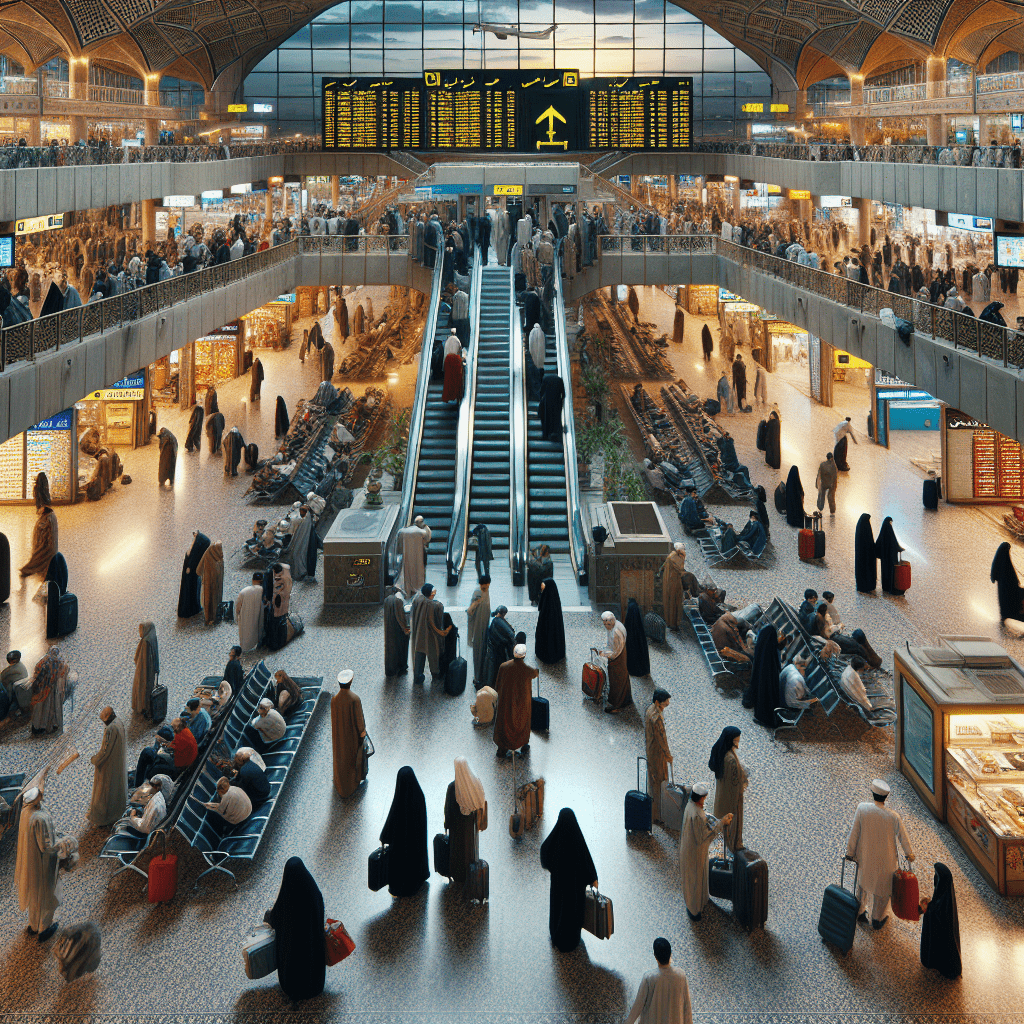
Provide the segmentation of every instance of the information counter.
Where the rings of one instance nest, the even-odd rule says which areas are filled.
[[[897,712],[897,765],[932,812],[948,825],[965,851],[993,887],[1003,895],[1024,895],[1024,669],[997,644],[983,637],[940,637],[938,647],[910,647],[895,654]]]

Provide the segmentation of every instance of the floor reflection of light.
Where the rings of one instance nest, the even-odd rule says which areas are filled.
[[[140,552],[145,545],[147,537],[140,535],[121,544],[116,554],[97,566],[97,570],[102,573],[107,573],[122,566]]]
[[[973,600],[970,604],[971,610],[980,618],[988,620],[996,621],[998,617],[995,613],[994,608],[978,600]]]

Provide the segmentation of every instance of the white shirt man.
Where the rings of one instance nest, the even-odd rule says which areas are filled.
[[[847,417],[838,424],[833,431],[836,445],[844,435],[849,437],[855,444],[858,443],[853,430],[850,417]]]
[[[852,662],[843,669],[840,681],[844,691],[867,711],[873,710],[872,705],[868,697],[859,673]]]
[[[783,689],[785,703],[787,707],[796,709],[809,707],[817,700],[807,692],[804,675],[807,663],[807,659],[795,659],[794,663],[785,666],[780,675],[780,679]]]
[[[660,938],[655,941],[654,947],[657,969],[646,974],[640,984],[635,1001],[624,1024],[688,1024],[692,1024],[692,1011],[687,979],[682,969],[671,965],[671,947],[667,939]]]
[[[911,863],[916,858],[900,815],[884,806],[884,802],[891,789],[883,780],[874,779],[871,788],[873,802],[859,803],[848,843],[847,856],[858,863],[858,898],[860,902],[860,919],[866,922],[866,911],[869,895],[872,899],[872,921],[875,929],[881,928],[887,920],[892,891],[893,874],[898,868],[897,840]]]
[[[530,357],[537,369],[543,371],[545,363],[546,345],[546,339],[543,331],[538,322],[532,327],[529,337],[529,349]]]
[[[444,355],[446,359],[448,355],[454,354],[462,356],[462,344],[454,328],[452,329],[444,345]]]
[[[265,743],[269,744],[277,741],[285,735],[286,725],[284,718],[273,706],[272,701],[268,698],[263,698],[259,705],[259,715],[251,721],[251,725],[258,732]]]
[[[154,831],[167,815],[166,802],[162,791],[158,790],[151,795],[141,816],[134,811],[129,817],[129,824],[138,831],[144,834],[148,834]],[[156,780],[151,778],[150,785],[154,784]]]

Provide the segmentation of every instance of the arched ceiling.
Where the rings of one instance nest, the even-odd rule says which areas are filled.
[[[837,74],[865,73],[900,56],[916,60],[934,53],[972,63],[1010,49],[1024,49],[1023,0],[671,0],[693,14],[753,58],[771,76],[778,90],[788,91]],[[197,81],[209,88],[223,75],[236,83],[266,54],[317,14],[333,6],[336,0],[0,0],[0,47],[31,69],[57,54],[91,57],[141,72],[159,72]]]

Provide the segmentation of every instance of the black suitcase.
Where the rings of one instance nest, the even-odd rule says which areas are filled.
[[[715,399],[706,399],[703,405],[704,411],[710,416],[717,416],[721,411],[721,403]]]
[[[539,675],[537,681],[538,695],[531,698],[531,732],[549,732],[550,714],[550,708],[548,699],[540,697]]]
[[[637,757],[637,789],[628,791],[625,797],[624,815],[626,832],[653,832],[652,816],[653,802],[648,792],[640,789],[640,761],[646,761],[646,757]]]
[[[51,616],[49,609],[52,602],[48,601],[47,626],[47,638],[55,638],[67,636],[78,628],[78,600],[76,595],[66,591],[53,604],[55,608],[55,614]],[[52,591],[58,585],[52,581],[49,585]]]
[[[926,509],[933,510],[938,510],[939,491],[937,478],[928,478],[923,481],[923,504]]]
[[[154,723],[162,721],[166,718],[168,705],[168,692],[167,687],[161,684],[156,684],[153,689],[150,704],[150,715],[151,719]]]
[[[11,586],[11,562],[9,541],[5,534],[0,533],[0,605],[9,599]]]
[[[467,877],[464,889],[464,894],[467,899],[474,902],[483,903],[489,899],[489,867],[486,861],[478,859],[468,865]]]
[[[826,549],[826,536],[824,532],[821,528],[821,515],[819,514],[812,519],[812,529],[814,533],[814,559],[820,559],[825,557]]]
[[[709,864],[709,892],[711,896],[720,899],[734,900],[734,883],[733,879],[734,863],[728,856],[723,834],[723,845],[722,856],[711,858]]]
[[[766,451],[766,421],[763,420],[759,422],[756,437],[756,448],[761,451]]]
[[[445,672],[444,683],[445,692],[452,696],[459,696],[465,691],[467,679],[467,661],[460,656],[456,656],[449,664]]]
[[[845,865],[848,858],[844,858],[841,871],[841,881],[839,885],[831,884],[825,889],[818,924],[818,931],[823,940],[835,946],[844,954],[849,952],[853,945],[859,908],[859,903],[856,893],[858,868],[855,872],[853,892],[845,888]]]
[[[388,848],[382,845],[368,856],[368,888],[375,893],[388,884]]]
[[[733,863],[733,912],[745,929],[763,928],[767,918],[768,900],[768,871],[767,864],[759,854],[747,848],[736,851]]]
[[[450,838],[447,833],[439,833],[434,836],[433,845],[434,869],[437,874],[447,878],[451,878],[450,865]]]

